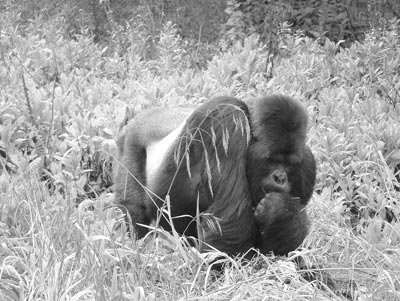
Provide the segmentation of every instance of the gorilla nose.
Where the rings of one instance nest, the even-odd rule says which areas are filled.
[[[277,171],[276,171],[272,174],[272,178],[273,182],[279,186],[282,186],[286,185],[288,178],[287,180],[287,176],[286,172],[279,170]]]

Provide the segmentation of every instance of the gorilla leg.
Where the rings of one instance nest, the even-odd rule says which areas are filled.
[[[119,150],[119,158],[114,178],[115,190],[115,202],[124,206],[129,214],[137,238],[141,238],[147,233],[147,229],[136,224],[149,225],[153,216],[151,216],[148,209],[150,205],[151,201],[145,188],[147,184],[146,167],[147,153],[149,147],[166,136],[182,123],[192,110],[187,108],[157,108],[139,114],[132,120],[128,124],[124,132],[118,139],[117,143]]]
[[[129,216],[132,222],[133,228],[137,238],[141,238],[147,233],[147,229],[136,224],[149,225],[151,221],[146,212],[146,193],[143,187],[145,184],[145,176],[144,172],[145,168],[144,164],[144,160],[146,156],[145,149],[139,146],[132,148],[127,147],[123,154],[119,159],[120,160],[119,165],[117,168],[115,180],[115,201],[124,207],[128,214],[126,214],[127,222],[129,222]]]

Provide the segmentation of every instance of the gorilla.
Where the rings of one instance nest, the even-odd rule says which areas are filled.
[[[115,201],[125,207],[137,238],[143,237],[149,230],[145,227],[154,220],[166,230],[176,230],[179,234],[197,238],[202,242],[201,252],[214,248],[232,255],[246,252],[253,247],[258,247],[264,253],[270,252],[286,254],[300,245],[308,231],[308,221],[305,207],[311,197],[315,181],[315,161],[310,149],[305,145],[308,115],[300,102],[285,96],[273,95],[251,101],[247,103],[231,97],[220,97],[207,102],[195,109],[185,108],[155,108],[139,114],[129,122],[124,133],[118,138],[119,160],[115,177]]]

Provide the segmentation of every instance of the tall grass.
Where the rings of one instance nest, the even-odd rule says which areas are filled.
[[[272,79],[265,76],[268,65],[268,52],[255,36],[241,42],[228,47],[222,40],[204,69],[192,63],[195,56],[186,50],[185,44],[172,25],[166,26],[155,48],[157,55],[154,59],[145,60],[136,50],[146,46],[132,37],[132,46],[125,53],[109,53],[85,34],[68,40],[53,24],[32,23],[21,31],[14,25],[12,16],[2,13],[0,44],[0,162],[0,299],[9,300],[223,300],[349,300],[400,300],[400,262],[399,181],[400,158],[399,69],[400,49],[398,30],[369,34],[365,41],[344,49],[329,41],[322,45],[300,35],[287,35],[282,41],[283,55],[275,62]],[[172,105],[200,103],[217,95],[232,95],[245,100],[266,93],[283,93],[302,99],[311,115],[308,142],[316,157],[318,164],[316,192],[308,209],[313,226],[301,249],[290,254],[287,258],[261,255],[246,265],[217,253],[200,254],[177,236],[162,232],[155,238],[152,234],[140,241],[134,241],[124,233],[120,209],[110,207],[109,181],[104,175],[110,172],[112,158],[116,153],[113,140],[126,113],[156,105]],[[228,264],[220,275],[211,269],[210,262],[219,257]],[[38,137],[49,137],[48,148],[44,150],[38,143]],[[85,198],[89,191],[96,201]],[[28,119],[30,115],[35,117],[34,124]]]

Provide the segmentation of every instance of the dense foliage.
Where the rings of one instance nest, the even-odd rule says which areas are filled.
[[[229,0],[227,12],[229,16],[228,24],[239,29],[244,26],[245,30],[239,30],[239,32],[248,33],[249,30],[258,33],[262,36],[271,31],[271,27],[284,21],[289,22],[294,29],[300,29],[308,35],[315,38],[326,37],[336,42],[340,40],[345,40],[347,45],[354,40],[359,40],[363,39],[365,32],[371,28],[382,27],[388,26],[387,20],[400,17],[400,3],[395,0],[380,1],[370,0],[352,0],[348,1],[334,0],[288,0],[284,1],[272,0]]]
[[[115,3],[111,1],[77,1],[58,6],[49,5],[27,18],[27,7],[18,5],[36,5],[41,2],[8,1],[0,12],[0,299],[5,300],[141,300],[198,298],[213,299],[260,299],[266,296],[283,300],[342,300],[346,298],[357,300],[395,300],[400,298],[399,262],[400,226],[400,150],[400,42],[399,25],[395,20],[366,32],[365,39],[342,48],[340,42],[314,40],[305,35],[277,26],[260,40],[257,30],[244,34],[239,30],[229,32],[238,36],[238,42],[229,34],[210,45],[191,40],[190,29],[184,39],[178,24],[155,17],[154,7],[141,5],[129,24],[121,25],[115,18]],[[208,264],[217,254],[203,255],[181,243],[185,239],[166,233],[137,242],[133,241],[120,229],[121,211],[109,207],[112,166],[116,152],[114,140],[121,124],[135,112],[148,107],[203,102],[217,95],[232,95],[244,100],[267,93],[282,93],[304,100],[311,117],[308,143],[317,157],[318,171],[316,191],[310,210],[313,226],[302,250],[294,252],[288,259],[261,256],[245,267],[230,259],[222,259],[231,263],[221,277],[213,277]],[[84,5],[101,9],[109,27],[100,30],[86,9],[74,10]],[[308,274],[301,274],[293,261],[300,258]],[[313,281],[305,280],[310,273],[317,276]],[[187,17],[183,17],[184,27],[190,27]],[[168,1],[168,5],[178,5],[179,1]]]
[[[63,34],[71,36],[85,32],[91,32],[96,42],[102,41],[107,42],[118,36],[128,27],[136,27],[138,18],[145,22],[140,23],[141,35],[151,39],[162,28],[165,21],[172,21],[176,26],[181,36],[198,41],[207,42],[215,41],[226,35],[232,38],[241,37],[254,33],[258,33],[264,42],[269,41],[277,26],[281,26],[283,22],[288,22],[294,30],[301,30],[311,37],[326,37],[335,42],[342,40],[346,41],[347,46],[353,41],[363,39],[366,31],[379,27],[385,28],[391,24],[387,21],[400,17],[400,2],[395,0],[284,0],[123,0],[22,0],[7,1],[0,8],[10,8],[19,10],[21,25],[41,14],[45,20],[56,15],[60,18]]]

